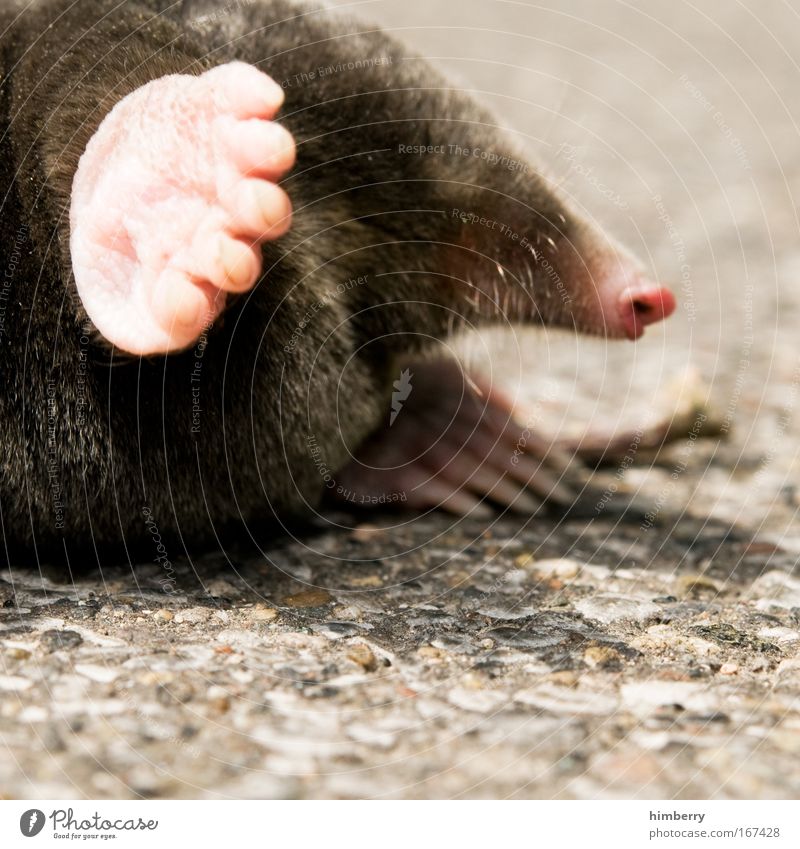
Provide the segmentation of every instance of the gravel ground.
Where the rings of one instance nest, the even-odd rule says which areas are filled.
[[[113,568],[68,580],[52,571],[18,567],[0,572],[0,733],[7,753],[0,760],[0,797],[241,797],[796,798],[800,791],[800,594],[797,471],[799,357],[793,326],[800,310],[800,244],[793,190],[800,180],[797,91],[800,20],[787,3],[559,2],[556,8],[519,2],[463,2],[454,20],[452,2],[389,0],[357,5],[359,13],[385,23],[484,97],[548,164],[579,204],[638,251],[679,294],[679,314],[634,348],[542,334],[492,339],[493,362],[536,410],[541,429],[561,436],[643,427],[680,409],[705,410],[722,436],[677,441],[654,458],[641,453],[601,473],[594,493],[626,488],[653,512],[648,519],[589,506],[566,517],[502,517],[490,524],[437,516],[387,518],[376,531],[339,516],[302,539],[283,539],[258,556],[231,551],[175,566],[174,592],[164,593],[161,567]],[[479,339],[464,346],[474,362],[485,356]]]

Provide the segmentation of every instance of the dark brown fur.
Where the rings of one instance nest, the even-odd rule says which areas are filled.
[[[126,2],[50,0],[21,13],[5,4],[2,41],[2,247],[5,270],[0,341],[0,503],[5,541],[13,547],[68,554],[123,543],[128,552],[150,544],[154,526],[173,551],[199,551],[244,521],[251,532],[311,511],[324,492],[320,463],[336,471],[385,413],[398,358],[422,350],[466,324],[512,318],[580,328],[586,295],[581,289],[571,245],[581,244],[583,228],[483,109],[395,41],[369,26],[279,0],[237,4],[204,23],[220,6],[202,2]],[[265,279],[209,332],[205,349],[140,362],[108,350],[94,335],[72,287],[68,247],[70,186],[78,160],[90,136],[116,101],[148,81],[170,73],[195,73],[233,59],[249,61],[286,85],[286,103],[280,117],[298,141],[298,165],[284,182],[296,210],[291,233],[265,248]],[[321,66],[378,59],[384,63],[310,79],[302,77]],[[513,168],[452,152],[451,144],[510,158]],[[444,145],[447,152],[420,156],[399,152],[399,145]],[[494,228],[453,213],[454,209],[499,223]],[[198,432],[193,390],[200,392]]]

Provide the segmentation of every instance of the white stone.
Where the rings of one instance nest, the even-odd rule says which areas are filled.
[[[208,608],[198,607],[193,607],[176,613],[174,621],[178,624],[198,624],[206,622],[212,616],[211,612]]]
[[[264,636],[257,631],[251,631],[236,629],[225,629],[217,634],[216,641],[224,645],[228,645],[236,649],[263,647],[265,640]]]
[[[770,606],[774,606],[787,608],[800,607],[800,580],[793,578],[781,571],[773,570],[757,578],[750,587],[749,597],[757,599],[756,606],[762,609],[766,609]]]
[[[509,701],[509,696],[506,692],[491,690],[475,690],[464,688],[455,688],[448,695],[448,701],[453,705],[461,709],[481,713],[490,713],[499,709]]]
[[[619,706],[619,700],[616,694],[560,686],[550,683],[544,683],[536,687],[521,691],[515,694],[514,701],[562,715],[585,715],[606,716],[615,713]]]
[[[618,595],[603,594],[594,596],[578,601],[575,605],[576,609],[587,618],[606,624],[622,620],[628,620],[643,622],[659,613],[659,607],[652,603]]]
[[[543,577],[554,577],[564,579],[569,579],[577,577],[581,572],[583,568],[582,564],[572,560],[564,559],[547,559],[539,561],[534,561],[533,566],[537,574]]]
[[[19,692],[27,690],[33,686],[33,682],[26,678],[18,676],[0,675],[0,690],[11,692]]]
[[[779,643],[788,643],[800,640],[800,632],[786,627],[769,627],[761,629],[758,633],[758,636],[767,640],[774,640]]]
[[[28,706],[19,713],[17,717],[18,721],[29,723],[38,723],[47,721],[49,718],[49,714],[44,708],[37,706]]]
[[[714,710],[718,707],[718,700],[705,684],[689,682],[657,681],[625,683],[620,690],[623,705],[638,715],[649,715],[659,708],[677,704],[686,709],[699,712]]]
[[[94,681],[100,683],[111,683],[121,674],[119,669],[93,664],[87,664],[79,663],[74,666],[75,671],[81,675]]]
[[[348,726],[346,730],[348,737],[357,742],[381,749],[391,749],[395,744],[396,740],[396,736],[390,732],[381,730],[363,723],[355,723]]]

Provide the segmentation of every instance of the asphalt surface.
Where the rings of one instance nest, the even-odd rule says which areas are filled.
[[[680,440],[657,455],[605,470],[604,485],[632,489],[653,509],[650,518],[615,516],[610,508],[567,517],[503,517],[494,522],[396,518],[385,531],[328,526],[311,536],[281,541],[258,557],[234,551],[175,566],[175,591],[165,595],[156,563],[65,580],[56,573],[20,568],[0,572],[0,795],[8,797],[237,797],[796,798],[800,790],[800,591],[797,475],[800,287],[798,102],[800,19],[789,3],[453,2],[391,0],[348,4],[351,11],[384,23],[492,105],[589,215],[631,246],[680,296],[677,315],[633,347],[540,333],[493,339],[492,361],[539,411],[542,431],[561,436],[639,428],[686,410],[713,418],[717,435]],[[474,341],[464,346],[473,362],[487,357]]]

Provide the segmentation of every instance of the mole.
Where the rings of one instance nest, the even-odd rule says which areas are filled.
[[[486,108],[381,29],[327,9],[283,0],[220,1],[22,0],[4,3],[0,14],[2,158],[2,276],[0,284],[0,515],[6,549],[42,558],[132,553],[157,539],[177,555],[202,552],[230,534],[257,534],[312,516],[326,503],[485,515],[506,507],[533,513],[543,502],[568,503],[572,495],[564,471],[578,460],[516,421],[510,400],[485,376],[469,373],[449,354],[452,340],[469,329],[520,324],[633,340],[675,309],[671,291],[648,280],[637,260],[573,209],[554,183]]]

